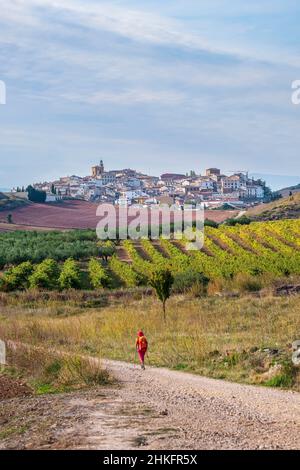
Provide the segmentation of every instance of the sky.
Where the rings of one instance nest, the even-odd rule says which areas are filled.
[[[89,175],[91,165],[103,159],[107,169],[130,167],[155,175],[165,172],[203,172],[206,167],[217,166],[225,172],[248,170],[252,173],[299,176],[300,172],[300,107],[291,103],[291,83],[300,78],[300,3],[296,0],[134,0],[0,0],[0,80],[6,84],[7,104],[0,106],[0,187],[6,188],[73,174]]]

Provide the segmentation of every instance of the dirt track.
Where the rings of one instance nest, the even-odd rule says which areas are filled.
[[[9,436],[0,442],[0,449],[115,449],[244,449],[300,449],[300,394],[259,387],[241,385],[158,368],[147,368],[145,372],[130,364],[105,360],[105,364],[119,381],[120,385],[112,388],[100,387],[89,390],[67,394],[23,397],[0,401],[0,423],[10,423],[10,427],[21,428],[22,433]],[[17,421],[10,422],[17,417]]]
[[[184,449],[272,449],[276,448],[291,449],[300,449],[300,394],[259,387],[248,386],[205,378],[185,373],[170,371],[165,369],[149,368],[144,372],[127,364],[109,361],[106,365],[124,385],[120,392],[120,398],[125,401],[144,404],[162,414],[167,409],[163,427],[170,430],[151,443],[149,448]]]

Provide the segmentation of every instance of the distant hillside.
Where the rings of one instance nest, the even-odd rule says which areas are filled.
[[[270,203],[262,204],[253,208],[249,209],[245,215],[252,219],[259,220],[269,220],[292,219],[296,219],[300,218],[300,191],[294,193],[291,197],[289,196]]]
[[[285,188],[296,185],[300,182],[300,175],[295,175],[291,176],[281,175],[263,174],[257,173],[250,173],[250,175],[249,176],[254,178],[255,179],[261,179],[266,182],[267,186],[271,188],[273,191],[277,191],[281,189],[281,188]]]
[[[288,197],[291,191],[294,194],[300,192],[300,184],[298,184],[293,186],[292,186],[281,189],[276,192],[277,194],[281,194],[284,197]]]
[[[0,193],[0,212],[3,211],[13,210],[25,205],[28,204],[28,201],[15,195],[8,193],[10,194],[5,194],[1,192]]]

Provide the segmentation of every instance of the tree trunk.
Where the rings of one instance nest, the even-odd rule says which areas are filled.
[[[166,300],[164,300],[163,303],[163,310],[164,322],[166,322]]]

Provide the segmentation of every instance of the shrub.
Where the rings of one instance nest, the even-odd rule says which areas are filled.
[[[252,276],[249,274],[240,273],[234,278],[233,285],[235,286],[242,292],[257,292],[261,290],[262,288],[262,283],[261,279],[257,276]]]
[[[108,240],[109,241],[104,242],[100,241],[97,245],[99,248],[99,256],[106,262],[108,262],[108,259],[112,257],[116,251],[114,243]]]
[[[54,289],[58,287],[59,272],[59,268],[57,262],[52,259],[46,259],[36,267],[33,273],[29,279],[29,284],[31,288],[46,289]]]
[[[69,289],[73,288],[75,289],[80,288],[81,284],[81,280],[80,273],[77,263],[71,258],[67,259],[69,260],[66,260],[61,271],[59,278],[59,284],[61,289]]]
[[[110,262],[110,268],[123,283],[128,287],[133,287],[144,284],[145,280],[139,273],[135,272],[133,268],[128,264],[121,261],[114,255]]]
[[[290,388],[293,386],[295,379],[295,369],[292,364],[288,361],[284,361],[281,365],[282,365],[282,372],[268,380],[264,385],[271,387],[286,388]]]
[[[174,277],[173,291],[176,293],[183,293],[192,288],[199,287],[205,293],[209,282],[209,278],[205,276],[202,272],[198,272],[193,270],[187,270],[177,274]]]
[[[205,218],[204,225],[205,226],[206,226],[214,228],[218,228],[219,226],[220,225],[216,222],[212,220],[206,219]]]
[[[105,270],[98,260],[94,258],[92,258],[89,263],[89,266],[88,266],[90,282],[94,289],[108,287],[110,283],[110,281]]]
[[[32,273],[34,269],[32,264],[29,262],[24,262],[17,266],[12,268],[3,275],[2,282],[1,290],[8,291],[21,290],[26,290],[29,286],[29,277]]]
[[[101,364],[98,359],[86,358],[76,355],[70,355],[41,348],[31,347],[29,348],[20,346],[20,347],[8,350],[8,363],[24,376],[29,379],[29,383],[34,387],[36,394],[55,393],[62,392],[83,387],[97,385],[105,385],[111,382],[110,376],[107,370],[103,369]]]
[[[234,218],[228,219],[226,220],[225,225],[231,226],[240,225],[247,225],[251,224],[252,220],[249,218],[245,216],[243,216],[239,218]]]

